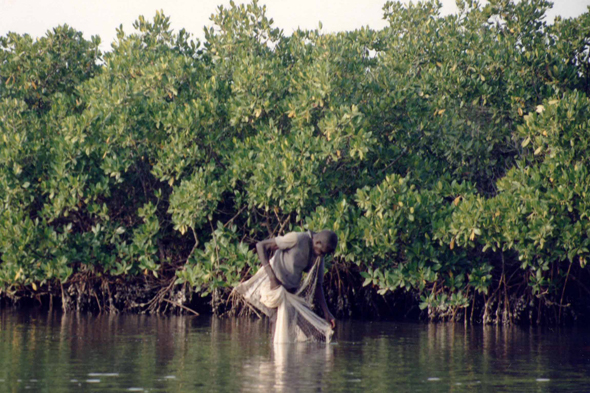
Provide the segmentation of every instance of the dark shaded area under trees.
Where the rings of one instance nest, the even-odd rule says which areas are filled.
[[[548,24],[543,19],[550,4],[543,0],[491,0],[483,7],[472,1],[460,2],[460,14],[441,17],[437,3],[385,4],[384,15],[391,25],[380,31],[366,29],[334,34],[313,30],[284,35],[257,3],[219,8],[202,43],[192,40],[186,31],[171,32],[168,18],[159,12],[151,22],[140,16],[131,35],[120,30],[110,52],[100,54],[98,37],[87,41],[73,28],[61,25],[37,40],[12,33],[0,38],[0,293],[3,305],[39,303],[66,309],[152,312],[193,309],[222,313],[232,307],[227,298],[232,287],[260,266],[252,249],[255,241],[294,230],[334,229],[341,239],[336,255],[327,263],[326,294],[337,317],[401,317],[493,323],[568,323],[590,317],[590,272],[587,267],[590,226],[590,98],[590,13]]]

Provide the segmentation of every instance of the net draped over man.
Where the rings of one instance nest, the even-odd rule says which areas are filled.
[[[248,303],[271,318],[273,329],[273,343],[281,343],[303,341],[330,341],[336,321],[327,306],[323,289],[324,255],[334,252],[338,242],[337,236],[333,231],[325,230],[320,232],[293,232],[258,242],[256,246],[258,255],[263,267],[253,277],[237,286],[236,291],[241,294]],[[321,308],[324,315],[324,320],[312,311],[311,306],[314,299]],[[302,281],[303,272],[308,273]],[[273,256],[269,259],[271,252]]]

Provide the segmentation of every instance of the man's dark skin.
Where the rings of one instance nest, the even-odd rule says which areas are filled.
[[[274,238],[273,238],[257,242],[256,247],[259,258],[269,278],[271,284],[270,288],[275,289],[282,285],[280,281],[276,276],[269,262],[269,255],[278,249],[277,243]],[[315,296],[316,300],[322,309],[326,320],[334,329],[336,325],[336,320],[330,312],[327,306],[323,289],[321,285],[316,286]],[[317,234],[312,232],[313,256],[314,261],[318,257],[322,257],[334,251],[326,244],[324,244]]]

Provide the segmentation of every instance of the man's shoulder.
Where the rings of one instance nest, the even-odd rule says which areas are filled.
[[[290,232],[282,236],[275,237],[275,240],[279,249],[285,249],[292,248],[296,246],[301,247],[305,247],[311,244],[311,238],[308,232]]]
[[[275,237],[275,241],[279,249],[288,249],[293,247],[296,246],[299,240],[298,233],[296,232],[291,232],[281,236],[279,236]]]
[[[311,237],[310,233],[306,231],[307,232],[290,232],[295,234],[297,234],[296,235],[298,242],[305,244],[311,244]]]

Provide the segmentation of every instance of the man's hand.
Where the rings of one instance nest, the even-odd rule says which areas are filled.
[[[274,282],[272,279],[271,282],[270,289],[273,290],[274,290],[283,285],[281,281],[275,276]]]
[[[335,329],[336,325],[336,319],[331,315],[329,315],[326,319],[327,322],[331,325],[332,329]]]

